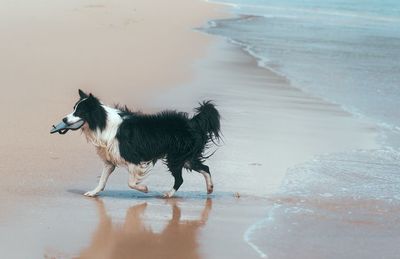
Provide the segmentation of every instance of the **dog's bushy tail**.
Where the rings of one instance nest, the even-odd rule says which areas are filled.
[[[220,141],[221,137],[220,126],[220,115],[218,111],[212,101],[203,101],[198,108],[195,108],[196,113],[191,120],[192,123],[194,123],[196,128],[201,131],[202,136],[204,137],[204,141],[207,142],[211,141],[215,143]]]

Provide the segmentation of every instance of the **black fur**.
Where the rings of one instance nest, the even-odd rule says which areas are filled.
[[[157,114],[151,115],[130,112],[125,108],[122,113],[124,120],[120,127],[116,136],[119,142],[120,154],[125,160],[135,164],[145,161],[155,161],[159,159],[164,159],[168,167],[175,179],[174,189],[178,190],[183,181],[182,176],[182,168],[186,165],[188,169],[192,169],[197,171],[203,170],[210,174],[208,167],[202,164],[204,159],[203,154],[208,142],[220,139],[220,116],[214,105],[209,101],[203,103],[196,109],[197,113],[191,120],[186,113],[171,111],[165,111]]]
[[[90,129],[93,130],[99,129],[102,130],[106,128],[107,115],[99,100],[91,94],[87,95],[79,89],[80,99],[74,106],[75,111],[73,115],[81,118],[86,121]]]
[[[203,101],[198,108],[195,108],[196,113],[193,117],[191,121],[195,128],[199,129],[199,137],[202,139],[205,146],[211,140],[214,144],[216,140],[220,140],[220,117],[219,113],[216,109],[214,104],[210,101]]]

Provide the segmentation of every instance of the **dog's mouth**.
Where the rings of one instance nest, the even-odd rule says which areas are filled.
[[[76,122],[71,124],[68,124],[64,122],[61,122],[55,126],[53,124],[53,127],[50,132],[50,134],[56,133],[57,132],[60,134],[65,134],[70,130],[77,130],[81,128],[84,124],[85,122],[84,120],[80,120]]]

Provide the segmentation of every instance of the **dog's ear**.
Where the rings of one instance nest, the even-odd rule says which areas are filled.
[[[87,98],[87,100],[92,101],[94,101],[96,103],[100,102],[99,101],[98,98],[91,93],[89,93]]]
[[[92,100],[93,99],[98,99],[93,95],[91,94],[93,93],[89,93],[88,98],[88,99]]]
[[[88,98],[88,95],[80,89],[78,90],[79,94],[79,95],[81,99]]]

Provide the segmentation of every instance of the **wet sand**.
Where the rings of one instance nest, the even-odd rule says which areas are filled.
[[[3,132],[1,174],[0,257],[15,258],[130,258],[134,256],[150,258],[257,258],[267,254],[264,247],[256,244],[253,234],[255,225],[267,217],[272,195],[278,190],[285,176],[287,169],[323,153],[375,147],[375,130],[368,122],[356,120],[337,106],[307,95],[291,86],[286,79],[267,70],[256,67],[255,61],[235,47],[221,40],[190,29],[219,13],[214,5],[193,1],[178,1],[181,8],[172,15],[170,6],[161,1],[156,13],[153,4],[147,4],[143,1],[123,1],[94,5],[88,2],[48,3],[51,7],[37,5],[28,15],[11,1],[5,5],[19,14],[15,17],[3,16],[10,23],[8,29],[2,28],[11,40],[2,51],[5,58],[1,64],[7,76],[0,78],[2,85],[9,87],[6,95],[1,96],[1,116],[8,118],[2,122]],[[96,185],[102,166],[93,149],[77,131],[63,136],[49,136],[49,127],[70,110],[77,97],[77,87],[91,91],[108,104],[117,102],[148,111],[172,108],[190,112],[197,102],[204,99],[214,99],[221,111],[224,143],[208,162],[214,179],[215,193],[207,197],[202,176],[194,173],[184,173],[184,184],[173,200],[161,199],[161,193],[171,187],[172,178],[159,163],[146,181],[151,193],[144,195],[127,188],[127,172],[120,168],[113,174],[104,192],[95,200],[81,195]]]
[[[168,200],[161,198],[159,193],[152,193],[145,195],[114,186],[113,190],[106,191],[99,197],[95,199],[82,198],[82,190],[71,190],[67,192],[60,198],[42,198],[40,202],[36,202],[34,207],[26,205],[23,214],[28,217],[16,218],[7,224],[2,224],[1,231],[9,234],[0,236],[2,244],[1,255],[10,258],[172,258],[234,258],[240,250],[241,255],[251,258],[257,255],[243,239],[242,235],[250,225],[264,214],[264,209],[260,210],[253,209],[261,204],[259,199],[234,199],[229,195],[220,193],[210,197],[202,193],[196,192],[181,192],[179,196]],[[24,240],[23,250],[19,240]]]

